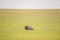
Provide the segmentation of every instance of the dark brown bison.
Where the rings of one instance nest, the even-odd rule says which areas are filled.
[[[34,29],[30,26],[25,26],[25,30],[32,30]]]

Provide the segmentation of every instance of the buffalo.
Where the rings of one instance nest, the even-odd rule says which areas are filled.
[[[32,30],[34,29],[30,26],[25,26],[25,30]]]

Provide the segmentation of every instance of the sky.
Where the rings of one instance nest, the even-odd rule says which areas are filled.
[[[60,9],[60,0],[0,0],[0,9]]]

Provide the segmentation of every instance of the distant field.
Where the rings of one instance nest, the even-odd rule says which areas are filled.
[[[9,9],[11,10],[7,9],[0,9],[0,40],[60,40],[60,8],[59,10],[57,9],[52,10],[54,9],[47,10],[43,9],[40,10],[36,9],[32,10],[34,9]],[[33,28],[35,29],[33,30],[26,30],[25,31],[24,26],[28,25],[32,27]]]

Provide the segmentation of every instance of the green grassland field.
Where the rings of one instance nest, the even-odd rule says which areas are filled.
[[[60,9],[0,9],[0,40],[60,40]],[[35,29],[33,30],[25,30],[24,28],[26,25],[31,26],[33,28]]]

